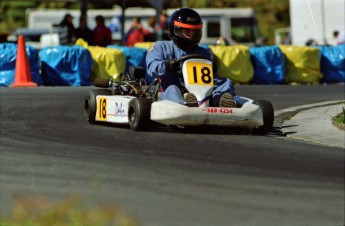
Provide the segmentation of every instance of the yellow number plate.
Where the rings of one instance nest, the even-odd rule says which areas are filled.
[[[98,121],[106,121],[107,119],[107,98],[98,97],[97,100],[97,112],[96,117]]]
[[[213,86],[213,75],[212,64],[209,64],[201,62],[195,62],[191,61],[193,62],[186,62],[187,72],[188,76],[188,80],[189,84],[204,85],[209,86]]]

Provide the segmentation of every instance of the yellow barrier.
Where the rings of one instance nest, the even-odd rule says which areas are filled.
[[[113,79],[118,80],[120,79],[120,75],[125,72],[126,66],[126,57],[122,51],[112,48],[108,48],[96,46],[89,46],[83,39],[78,39],[76,44],[87,48],[90,52],[94,62],[90,76],[92,82],[96,77],[105,78],[109,78]]]
[[[291,83],[313,84],[318,83],[323,76],[320,70],[320,52],[318,48],[315,48],[303,46],[291,46],[279,45],[280,48],[286,58],[286,83],[290,84]]]
[[[249,47],[245,46],[214,46],[210,45],[209,47],[211,50],[215,58],[215,62],[217,66],[218,70],[219,77],[223,78],[227,78],[231,79],[235,83],[248,83],[252,81],[254,74],[254,70],[252,64],[251,64]]]
[[[323,76],[320,70],[320,51],[318,48],[280,45],[279,47],[286,58],[285,66],[286,70],[286,83],[296,83],[309,84],[318,83]],[[251,60],[250,50],[248,46],[236,45],[238,46],[222,46],[210,45],[209,47],[215,59],[215,63],[218,69],[219,78],[229,78],[235,83],[247,84],[252,82],[254,75],[254,69]],[[97,77],[111,78],[118,80],[120,74],[125,72],[126,66],[126,57],[122,51],[112,48],[107,48],[95,46],[90,46],[83,40],[78,39],[76,44],[87,48],[90,52],[94,61],[94,63],[90,77],[92,81]],[[150,49],[154,44],[154,42],[143,42],[134,44],[138,48]]]
[[[134,47],[147,49],[148,50],[153,46],[155,42],[139,42],[135,44]]]

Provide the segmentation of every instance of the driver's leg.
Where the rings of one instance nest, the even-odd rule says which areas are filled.
[[[235,94],[233,85],[231,80],[226,78],[221,78],[219,79],[214,79],[214,89],[212,93],[213,102],[212,100],[212,102],[215,107],[235,107],[236,105],[236,101],[235,103],[234,98]]]
[[[175,85],[169,85],[160,95],[159,101],[160,100],[167,100],[181,104],[184,104],[184,99],[182,94],[179,88]]]
[[[160,100],[167,100],[181,104],[191,107],[197,107],[198,105],[198,103],[197,99],[194,94],[186,92],[183,95],[179,87],[175,85],[169,85],[160,95],[159,101]]]

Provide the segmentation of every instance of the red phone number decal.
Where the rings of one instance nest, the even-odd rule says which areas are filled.
[[[203,108],[202,111],[209,113],[218,113],[225,114],[229,114],[233,113],[232,109],[230,108],[218,108],[214,107],[212,108]]]

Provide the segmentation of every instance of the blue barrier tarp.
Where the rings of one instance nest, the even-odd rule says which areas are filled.
[[[91,85],[90,75],[93,63],[92,57],[89,51],[83,47],[79,46],[58,46],[54,47],[47,47],[42,49],[39,53],[41,64],[42,76],[44,85],[51,86],[86,86]]]
[[[129,67],[130,66],[140,66],[145,68],[146,67],[146,63],[145,59],[147,52],[147,50],[143,48],[131,47],[122,46],[116,45],[108,45],[107,48],[113,48],[117,49],[121,51],[125,54],[127,62],[126,69],[126,71]]]
[[[0,46],[0,86],[9,86],[14,83],[15,75],[15,70],[17,55],[17,44],[11,43],[1,43]],[[42,85],[42,78],[40,72],[40,62],[38,56],[39,52],[34,47],[27,45],[26,47],[26,51],[28,58],[29,62],[32,81],[38,84],[38,85]]]
[[[146,58],[147,50],[143,48],[133,47],[122,46],[116,45],[108,45],[107,48],[114,48],[119,50],[123,52],[126,57],[126,71],[128,71],[129,67],[132,66],[140,66],[146,69]],[[152,78],[150,76],[146,75],[146,78],[145,78],[148,83],[150,83],[152,82]]]
[[[341,44],[343,45],[333,46],[320,46],[321,58],[321,71],[323,75],[323,82],[330,83],[345,82],[345,44]]]
[[[254,47],[250,48],[251,60],[254,68],[254,72],[253,83],[258,84],[285,84],[285,58],[283,54],[278,46],[265,46],[263,47]]]

